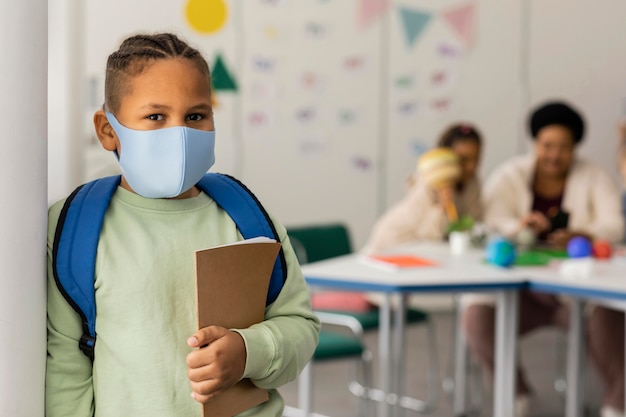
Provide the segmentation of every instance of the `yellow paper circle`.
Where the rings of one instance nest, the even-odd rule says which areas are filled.
[[[186,7],[186,17],[189,24],[193,29],[201,33],[206,34],[214,33],[222,28],[226,20],[227,14],[227,7],[224,0],[189,0]]]

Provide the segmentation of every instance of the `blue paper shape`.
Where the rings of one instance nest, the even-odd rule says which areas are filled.
[[[415,10],[401,7],[400,12],[404,30],[405,36],[408,46],[412,47],[420,36],[431,19],[431,14],[422,12]]]

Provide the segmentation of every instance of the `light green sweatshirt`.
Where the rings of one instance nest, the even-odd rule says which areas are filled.
[[[190,397],[191,390],[187,374],[186,356],[191,350],[185,340],[195,332],[194,250],[243,239],[232,220],[207,194],[182,200],[147,199],[118,187],[107,211],[98,246],[95,283],[97,309],[95,359],[93,364],[79,349],[78,344],[82,331],[80,318],[60,293],[51,272],[51,257],[54,234],[63,201],[57,203],[49,209],[48,252],[48,354],[46,378],[46,417],[195,417],[201,415],[201,406]],[[319,322],[311,310],[307,287],[283,226],[273,221],[282,241],[289,275],[277,300],[266,308],[265,322],[238,331],[244,338],[247,354],[244,376],[260,387],[270,389],[270,400],[242,415],[279,417],[285,404],[275,389],[296,378],[313,353],[317,342]]]

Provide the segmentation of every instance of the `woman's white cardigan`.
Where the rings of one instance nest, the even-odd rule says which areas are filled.
[[[605,170],[588,160],[581,158],[575,158],[568,174],[561,208],[569,213],[568,229],[589,234],[593,237],[607,240],[614,243],[622,242],[624,231],[624,221],[621,211],[620,191],[615,183]],[[487,225],[507,237],[512,238],[519,229],[520,219],[531,212],[533,200],[532,185],[535,168],[535,156],[531,154],[513,158],[500,166],[492,173],[484,184],[483,195],[484,218]]]

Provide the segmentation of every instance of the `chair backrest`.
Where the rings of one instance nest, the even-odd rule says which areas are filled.
[[[347,226],[341,223],[329,223],[327,224],[316,224],[301,226],[287,227],[287,232],[298,259],[301,264],[322,260],[351,253],[352,251],[350,236]]]

